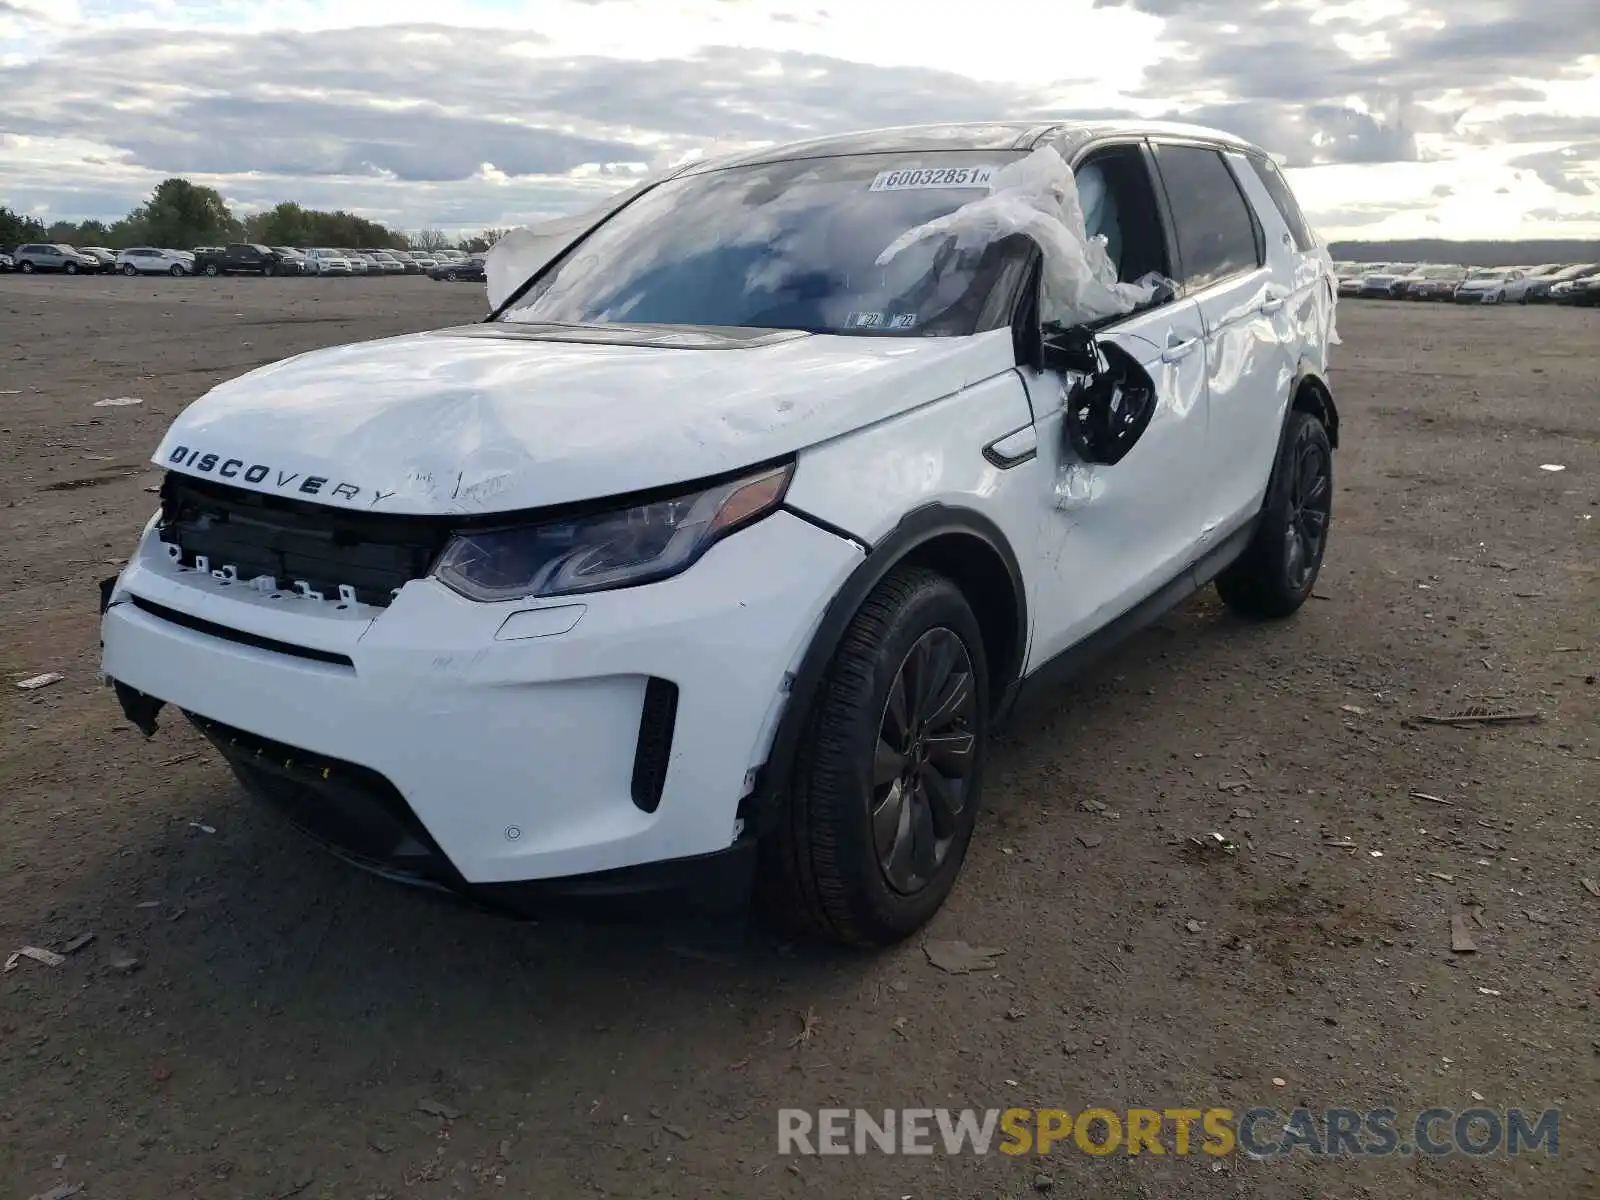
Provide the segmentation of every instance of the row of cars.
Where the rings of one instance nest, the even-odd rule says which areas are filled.
[[[1548,264],[1518,267],[1472,268],[1456,264],[1335,262],[1341,297],[1452,301],[1459,304],[1550,303],[1592,306],[1600,305],[1600,263],[1574,264]]]
[[[437,280],[484,280],[483,255],[446,248],[432,252],[383,248],[287,247],[245,243],[236,243],[220,247],[199,247],[194,251],[197,272],[211,276],[240,274],[346,276],[411,275],[425,274]]]
[[[197,247],[194,251],[152,247],[135,247],[117,251],[100,247],[76,247],[64,244],[23,244],[10,254],[0,253],[0,272],[79,274],[166,275],[177,277],[200,274],[213,277],[238,274],[363,276],[425,274],[437,280],[484,280],[483,255],[454,250],[429,252],[386,249],[304,248],[238,243],[225,246]]]

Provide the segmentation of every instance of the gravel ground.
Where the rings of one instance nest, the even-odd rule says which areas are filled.
[[[579,1196],[1074,1197],[1572,1197],[1600,1195],[1596,929],[1600,852],[1590,804],[1600,790],[1600,526],[1600,328],[1592,311],[1346,303],[1335,382],[1345,422],[1332,546],[1316,597],[1292,622],[1250,627],[1200,595],[1060,696],[1025,713],[995,753],[987,809],[958,891],[928,934],[1003,949],[992,970],[953,976],[933,969],[920,943],[869,957],[744,936],[517,924],[406,892],[333,862],[246,798],[196,736],[174,720],[146,744],[97,685],[96,582],[120,563],[154,502],[149,455],[167,422],[208,385],[252,366],[318,346],[461,321],[482,313],[482,287],[415,280],[64,280],[0,278],[0,678],[0,952],[96,937],[54,968],[26,958],[0,978],[0,1195],[29,1197],[68,1183],[95,1198]],[[1128,1155],[779,1157],[779,1107],[1370,1107],[1487,1107],[1564,1110],[1558,1154],[1367,1158]],[[1473,705],[1538,711],[1539,723],[1457,729],[1417,719]],[[1218,831],[1239,853],[1200,853],[1188,840]],[[66,678],[33,692],[11,683],[46,670]],[[1453,916],[1478,949],[1451,952]]]

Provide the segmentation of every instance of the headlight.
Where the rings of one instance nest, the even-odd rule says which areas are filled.
[[[767,469],[688,494],[617,510],[518,528],[465,532],[454,535],[434,570],[435,578],[472,600],[489,602],[596,591],[653,582],[685,571],[716,541],[772,512],[781,503],[793,472],[793,464]]]

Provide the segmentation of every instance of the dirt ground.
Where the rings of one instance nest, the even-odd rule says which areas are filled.
[[[149,455],[169,420],[210,384],[255,365],[322,345],[457,322],[482,313],[482,287],[421,281],[2,279],[0,296],[0,953],[95,938],[54,968],[26,958],[0,979],[0,1196],[28,1197],[78,1183],[85,1198],[438,1198],[466,1196],[899,1197],[1576,1197],[1600,1195],[1597,945],[1600,757],[1600,313],[1345,303],[1335,385],[1345,421],[1332,545],[1316,598],[1292,622],[1253,628],[1201,595],[1012,729],[995,755],[984,816],[961,884],[928,935],[1004,949],[992,970],[956,976],[934,970],[919,941],[877,956],[841,955],[772,938],[519,924],[410,893],[335,862],[250,801],[181,721],[146,743],[97,684],[96,581],[117,568],[155,502]],[[1367,1159],[1140,1155],[779,1157],[778,1108],[997,1107],[1462,1108],[1563,1110],[1557,1155]],[[1457,729],[1417,718],[1475,704],[1540,712],[1540,723]],[[1217,831],[1238,843],[1238,855],[1197,853],[1188,838]],[[1452,953],[1451,918],[1460,915],[1477,952]],[[49,670],[66,679],[32,692],[12,683]]]

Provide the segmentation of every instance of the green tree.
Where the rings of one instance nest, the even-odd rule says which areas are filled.
[[[130,214],[129,223],[139,228],[142,240],[153,246],[187,249],[202,244],[222,244],[237,237],[242,230],[218,191],[177,177],[167,179],[157,186],[148,202]]]
[[[31,242],[40,242],[47,239],[47,232],[43,223],[32,217],[24,216],[5,206],[0,206],[0,250],[8,252],[20,244]]]

